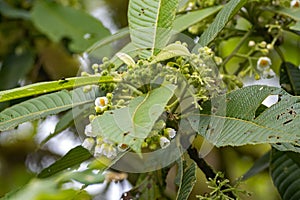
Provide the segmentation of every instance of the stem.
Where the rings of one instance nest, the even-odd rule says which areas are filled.
[[[235,56],[246,40],[251,34],[252,32],[252,30],[251,30],[247,32],[242,38],[236,47],[232,52],[224,61],[222,64],[222,67],[225,68],[225,65],[231,58]]]
[[[195,161],[197,165],[205,175],[207,180],[212,179],[213,179],[216,177],[216,173],[214,171],[211,166],[208,165],[204,159],[199,157],[198,152],[196,148],[190,146],[187,150],[188,153],[191,159]],[[223,185],[225,191],[226,189],[226,195],[235,199],[236,197],[232,191],[227,187],[229,186]],[[218,177],[217,176],[217,180],[220,180],[221,183],[223,180],[222,178]]]

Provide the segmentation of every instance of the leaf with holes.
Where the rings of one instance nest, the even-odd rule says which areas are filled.
[[[199,129],[198,132],[215,145],[219,147],[228,145],[235,146],[239,146],[249,144],[254,144],[267,143],[281,146],[282,150],[288,150],[299,151],[299,144],[300,134],[297,133],[300,128],[300,97],[292,96],[279,88],[264,86],[250,86],[232,92],[226,95],[220,96],[217,99],[223,99],[223,103],[221,105],[226,106],[226,111],[224,114],[214,113],[215,108],[208,103],[203,106],[204,111],[198,115],[200,119]],[[276,95],[280,96],[280,101],[265,110],[257,116],[257,110],[265,99],[271,95]],[[286,146],[282,146],[285,143],[293,146],[293,148]]]
[[[284,152],[273,149],[272,152],[271,157],[271,161],[270,170],[271,174],[274,184],[277,188],[283,200],[296,200],[300,199],[300,186],[299,182],[300,178],[300,155],[299,153],[291,152]]]
[[[48,94],[32,99],[26,101],[8,108],[4,110],[0,113],[0,131],[8,130],[9,129],[15,127],[20,124],[25,122],[43,118],[49,115],[57,114],[57,113],[68,110],[75,106],[79,106],[88,103],[92,102],[96,99],[98,95],[98,91],[97,86],[88,92],[84,92],[82,88],[78,88],[70,92],[65,90],[59,92]]]
[[[166,45],[171,35],[172,28],[176,13],[177,6],[178,4],[178,0],[150,0],[146,1],[140,0],[130,0],[129,5],[128,16],[128,20],[131,40],[136,47],[137,48],[141,49],[140,54],[144,58],[148,58],[153,55],[154,55],[162,48]]]
[[[173,85],[165,85],[151,91],[145,96],[141,96],[134,99],[130,102],[128,107],[123,108],[106,112],[102,115],[95,118],[92,122],[92,131],[96,134],[108,139],[119,144],[126,144],[131,147],[134,151],[139,152],[141,151],[141,146],[144,140],[150,132],[156,121],[160,116],[163,112],[165,107],[170,99],[173,95],[176,87]]]

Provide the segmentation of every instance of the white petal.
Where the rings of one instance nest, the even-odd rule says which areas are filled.
[[[95,106],[102,108],[107,106],[108,102],[108,101],[107,97],[99,97],[97,98],[96,98],[95,102]]]
[[[160,138],[160,145],[162,149],[167,148],[165,147],[169,146],[170,142],[170,140],[163,136],[163,137]]]
[[[85,139],[82,144],[83,147],[89,150],[91,150],[95,143],[94,139],[89,137]]]

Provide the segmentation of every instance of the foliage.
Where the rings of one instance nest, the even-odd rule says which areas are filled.
[[[60,117],[53,133],[40,142],[40,150],[45,149],[50,142],[64,134],[63,130],[71,130],[82,142],[49,166],[42,166],[27,184],[6,194],[2,199],[89,199],[94,198],[88,192],[89,186],[100,183],[109,185],[113,181],[129,180],[133,187],[122,194],[122,199],[247,199],[247,192],[239,188],[241,182],[268,168],[274,183],[282,199],[298,199],[299,183],[299,124],[300,103],[299,92],[299,61],[297,55],[300,46],[292,40],[299,40],[299,4],[287,1],[225,1],[130,0],[128,4],[128,28],[121,29],[112,36],[102,23],[87,13],[83,1],[35,1],[30,3],[0,0],[0,43],[4,44],[0,51],[1,66],[0,97],[0,135],[13,135],[26,122],[32,124],[32,135],[38,138],[38,125],[53,115]],[[239,146],[265,144],[269,151],[256,161],[247,173],[234,184],[221,172],[215,172],[203,158],[213,147]],[[207,179],[209,193],[203,196],[199,190],[193,190],[198,181],[197,169],[202,171]],[[89,52],[90,69],[79,69],[79,62],[73,57]],[[256,80],[266,80],[278,76],[280,87],[254,84]],[[128,37],[130,41],[117,52],[112,46],[123,44],[117,40]],[[264,102],[270,95],[277,98],[274,104],[265,106]],[[254,85],[242,87],[244,79],[251,79]],[[80,77],[63,78],[76,75],[77,70],[83,71]],[[77,190],[73,183],[81,184],[81,188]],[[18,24],[22,25],[23,29],[18,30]],[[105,56],[111,52],[110,59]],[[45,74],[41,78],[36,74]],[[167,190],[173,184],[171,192]]]

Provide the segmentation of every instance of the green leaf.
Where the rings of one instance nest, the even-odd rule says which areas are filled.
[[[242,176],[242,181],[244,181],[257,174],[268,168],[270,164],[270,161],[271,151],[269,151],[262,156],[256,161],[255,162],[253,166]]]
[[[17,86],[20,79],[24,77],[30,71],[34,64],[34,62],[35,56],[33,52],[26,48],[25,47],[21,53],[17,53],[9,54],[3,61],[2,68],[1,66],[0,73],[0,78],[1,76],[0,83],[0,90],[8,89],[13,88]]]
[[[300,135],[298,131],[300,127],[300,119],[299,115],[300,111],[300,97],[291,96],[281,89],[273,87],[263,86],[249,86],[230,93],[225,96],[219,96],[218,99],[224,98],[223,106],[226,106],[226,115],[210,112],[215,109],[208,105],[204,106],[204,111],[200,115],[199,133],[212,143],[218,147],[230,145],[233,146],[238,146],[248,144],[255,144],[266,143],[279,145],[283,143],[289,143],[295,147],[293,148],[286,148],[285,150],[299,150],[299,143]],[[279,95],[281,99],[279,102],[273,105],[257,116],[255,117],[256,111],[264,100],[271,95]]]
[[[110,77],[90,76],[88,77],[80,77],[68,78],[61,80],[57,81],[53,81],[43,82],[33,84],[22,87],[16,88],[9,90],[4,91],[0,91],[0,102],[8,101],[9,100],[21,98],[30,96],[48,93],[60,90],[67,89],[73,89],[71,88],[87,85],[116,82],[120,80],[114,79]]]
[[[82,52],[99,40],[111,34],[103,25],[102,25],[100,21],[88,14],[83,11],[77,10],[73,8],[69,7],[65,7],[57,3],[53,2],[38,0],[34,5],[33,9],[31,13],[31,17],[34,24],[37,28],[55,42],[58,42],[64,38],[67,38],[71,40],[70,49],[76,52]]]
[[[119,40],[123,38],[124,38],[129,35],[129,31],[128,27],[126,27],[119,30],[119,31],[112,35],[110,35],[98,41],[90,47],[87,50],[88,53],[92,53],[94,51],[99,48],[101,48]]]
[[[243,5],[247,3],[247,0],[232,0],[228,2],[218,14],[213,22],[208,28],[208,29],[204,31],[199,40],[200,45],[202,46],[206,46],[212,41],[216,38],[219,33],[225,26],[228,22],[243,6]]]
[[[32,179],[28,184],[21,188],[17,191],[1,198],[1,200],[22,200],[26,199],[35,200],[58,200],[69,199],[76,200],[87,199],[87,200],[91,199],[89,194],[83,190],[84,191],[78,191],[71,189],[63,189],[59,187],[62,183],[59,183],[58,179],[52,178],[50,179]]]
[[[140,152],[141,150],[141,145],[144,140],[150,132],[154,124],[163,111],[168,102],[174,93],[175,87],[174,85],[166,85],[159,88],[155,89],[150,92],[145,96],[141,96],[134,99],[130,102],[128,107],[123,108],[106,112],[102,115],[95,118],[92,122],[92,131],[101,136],[119,144],[126,144],[131,147],[133,151]]]
[[[155,56],[151,62],[151,64],[152,64],[173,58],[179,56],[189,56],[191,55],[189,50],[184,45],[176,43],[173,43],[165,47]]]
[[[76,171],[71,173],[64,178],[68,180],[71,179],[72,179],[77,181],[83,184],[88,185],[100,183],[103,183],[105,179],[105,174],[104,176],[103,171],[100,171],[96,173],[93,170],[89,169],[88,170],[80,171]]]
[[[294,25],[289,28],[296,31],[300,31],[300,21],[299,21]]]
[[[44,169],[38,174],[38,178],[46,178],[51,176],[55,174],[71,167],[73,167],[82,163],[82,162],[87,160],[92,157],[92,156],[88,150],[81,146],[77,146],[69,151],[67,154],[53,164],[48,167]]]
[[[300,21],[300,14],[299,9],[290,8],[284,7],[267,7],[266,9],[272,12],[273,12],[283,15],[287,16],[297,21]]]
[[[30,15],[28,11],[20,9],[15,8],[11,6],[3,0],[0,0],[0,13],[4,16],[8,17],[9,18],[14,18],[29,19],[30,17]]]
[[[166,45],[170,37],[171,32],[176,13],[177,5],[179,0],[152,0],[148,1],[138,0],[130,0],[129,3],[128,18],[130,34],[131,39],[133,43],[137,48],[141,49],[140,56],[147,58],[155,54],[162,48]]]
[[[283,62],[280,67],[280,85],[289,93],[293,95],[299,95],[300,93],[300,69],[296,66],[291,63],[287,62]]]
[[[176,200],[187,200],[196,182],[196,165],[193,161],[190,166],[184,170],[182,177],[181,183],[178,190]]]
[[[271,164],[270,168],[271,174],[274,184],[277,188],[283,200],[296,200],[300,199],[300,186],[299,182],[300,178],[300,165],[299,161],[300,159],[300,155],[299,153],[289,152],[284,152],[273,149],[272,151],[271,158]]]
[[[86,104],[94,101],[97,97],[98,92],[98,88],[94,88],[89,92],[84,92],[82,88],[78,88],[70,92],[68,91],[62,91],[45,95],[32,99],[26,101],[8,108],[4,110],[0,113],[0,131],[7,130],[25,122],[34,120],[46,117],[46,116],[56,114],[63,111],[70,109],[73,107]]]
[[[219,11],[224,6],[220,5],[218,6],[217,6],[201,9],[202,10],[192,11],[187,13],[179,16],[174,20],[174,24],[173,29],[174,30],[177,32],[181,32],[188,28],[189,27],[203,20],[208,17],[213,15]]]
[[[41,142],[40,146],[44,145],[46,143],[52,138],[56,136],[69,127],[74,124],[74,119],[78,118],[78,117],[83,115],[87,110],[91,109],[92,105],[94,105],[93,103],[89,103],[87,104],[75,107],[68,111],[62,116],[57,124],[56,124],[54,132],[49,135]]]

